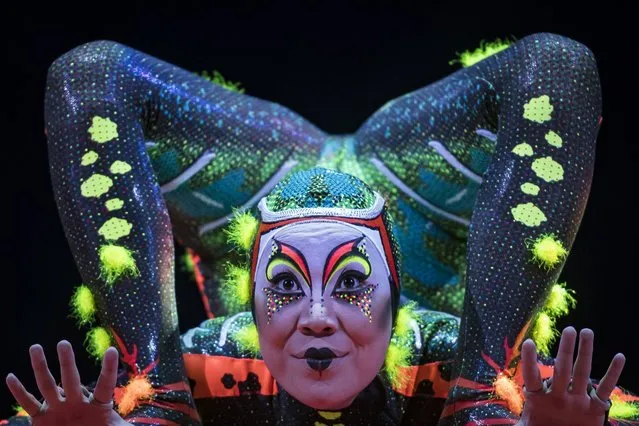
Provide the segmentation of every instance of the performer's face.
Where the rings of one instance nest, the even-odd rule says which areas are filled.
[[[350,405],[356,395],[373,380],[383,364],[391,335],[392,321],[391,291],[385,259],[371,239],[352,227],[341,223],[316,221],[290,225],[278,232],[258,259],[255,275],[255,314],[258,328],[261,353],[270,371],[281,386],[300,402],[317,409],[340,409]]]

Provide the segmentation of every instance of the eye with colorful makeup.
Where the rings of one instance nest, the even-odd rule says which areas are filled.
[[[371,274],[372,270],[363,236],[357,239],[349,241],[334,248],[329,254],[325,264],[323,276],[323,288],[324,290],[337,274],[340,273],[335,285],[334,291],[354,291],[360,287],[361,283],[367,279]]]
[[[304,297],[305,293],[299,278],[303,278],[305,286],[310,287],[310,276],[308,266],[303,254],[293,247],[273,239],[271,251],[266,269],[266,279],[271,285],[263,289],[267,297],[267,313],[268,323],[270,323],[273,315],[288,305],[297,301]]]
[[[305,295],[302,287],[295,276],[289,272],[280,272],[271,279],[271,278],[268,279],[271,284],[271,290],[282,295]]]
[[[334,288],[333,289],[332,295],[339,293],[352,293],[357,292],[363,289],[367,286],[366,281],[369,275],[364,274],[358,270],[354,269],[350,269],[350,265],[346,267],[337,280]]]
[[[357,239],[347,242],[335,248],[328,256],[323,274],[324,278],[323,284],[324,288],[332,281],[336,274],[340,274],[335,282],[331,296],[335,299],[358,307],[371,323],[372,321],[371,303],[373,291],[377,288],[377,284],[370,284],[366,282],[372,272],[372,268],[368,256],[363,236]]]

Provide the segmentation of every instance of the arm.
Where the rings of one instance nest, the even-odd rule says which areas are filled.
[[[117,345],[130,380],[138,380],[152,387],[144,392],[144,399],[131,396],[122,413],[132,423],[147,422],[194,425],[199,423],[182,364],[174,294],[173,243],[170,220],[145,148],[146,132],[150,123],[146,118],[152,98],[159,95],[149,91],[148,81],[139,77],[154,72],[139,54],[111,42],[98,42],[79,47],[57,59],[50,69],[47,83],[45,116],[52,180],[56,200],[66,235],[83,280],[95,301],[100,327],[93,330],[94,349],[98,357],[105,344]],[[131,73],[138,66],[138,74]]]
[[[370,118],[357,133],[362,157],[369,157],[370,175],[399,206],[392,212],[399,224],[399,242],[406,254],[402,269],[406,293],[426,306],[441,305],[440,299],[459,300],[459,281],[466,281],[456,367],[442,424],[471,424],[482,419],[509,425],[516,422],[522,395],[507,400],[496,391],[497,378],[508,386],[518,359],[518,350],[560,272],[575,237],[585,207],[593,171],[595,140],[600,120],[601,101],[596,64],[591,52],[579,43],[557,35],[539,34],[525,38],[503,51],[424,88],[391,101]],[[534,259],[531,249],[536,241],[546,238],[553,248],[545,261]]]
[[[119,349],[130,377],[148,378],[152,386],[153,398],[134,399],[133,410],[125,415],[131,422],[143,417],[187,424],[198,421],[183,368],[179,343],[173,284],[173,235],[208,261],[215,261],[225,256],[223,227],[235,207],[250,207],[257,197],[277,182],[277,176],[304,162],[300,155],[299,146],[307,147],[309,159],[323,135],[313,126],[283,107],[225,89],[184,70],[117,43],[102,41],[81,46],[57,59],[50,69],[46,97],[46,120],[53,187],[66,234],[83,279],[96,302],[99,320]],[[127,399],[121,389],[116,397]]]
[[[521,408],[521,395],[500,393],[498,387],[509,383],[524,334],[529,334],[533,317],[558,277],[576,234],[587,200],[593,170],[595,141],[600,119],[601,100],[596,64],[591,52],[581,44],[556,35],[540,34],[525,38],[510,48],[468,69],[468,76],[486,80],[495,94],[498,127],[496,150],[478,194],[470,226],[467,256],[468,265],[467,284],[454,380],[441,424],[471,424],[482,419],[503,419],[492,424],[511,424],[516,422]],[[529,247],[547,234],[566,251],[556,251],[544,261],[534,258]]]

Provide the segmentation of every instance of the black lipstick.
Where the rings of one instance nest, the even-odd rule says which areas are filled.
[[[327,369],[331,365],[332,359],[338,357],[333,351],[328,348],[324,347],[325,348],[310,348],[305,352],[304,356],[310,368],[320,372]]]

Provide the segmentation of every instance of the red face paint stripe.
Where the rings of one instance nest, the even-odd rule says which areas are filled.
[[[338,261],[347,253],[353,250],[353,246],[357,240],[353,240],[345,243],[332,251],[328,258],[324,269],[323,280],[323,287],[325,287],[327,283],[328,278],[332,272]]]
[[[282,243],[278,243],[281,245],[282,254],[283,254],[290,258],[300,271],[308,284],[311,285],[311,282],[309,270],[306,261],[301,252],[291,246]]]

